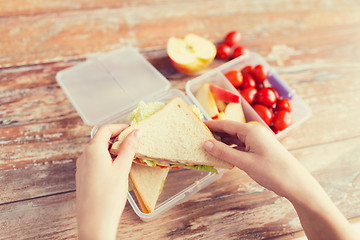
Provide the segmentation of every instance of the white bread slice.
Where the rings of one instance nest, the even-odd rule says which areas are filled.
[[[134,191],[139,203],[141,211],[145,213],[150,213],[154,210],[169,170],[169,168],[151,167],[145,165],[133,163],[130,172],[129,176],[134,188]]]
[[[231,169],[233,165],[212,156],[203,149],[203,142],[209,139],[214,139],[214,137],[208,128],[197,116],[185,102],[180,98],[174,98],[160,110],[148,118],[138,123],[133,125],[126,129],[118,136],[118,140],[112,146],[110,153],[117,155],[119,146],[121,142],[129,133],[135,129],[141,129],[143,134],[141,140],[138,150],[135,156],[156,159],[189,165],[205,165],[217,168]]]

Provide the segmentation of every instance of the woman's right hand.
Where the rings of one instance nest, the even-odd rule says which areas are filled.
[[[264,187],[275,192],[279,195],[287,198],[292,204],[297,212],[304,230],[308,239],[326,240],[333,239],[342,239],[346,240],[359,239],[359,237],[345,217],[337,208],[320,185],[315,179],[277,140],[269,129],[262,126],[223,120],[206,121],[205,124],[214,132],[218,133],[222,138],[222,142],[215,140],[209,140],[204,143],[204,148],[211,154],[238,167],[246,172],[251,178]],[[237,144],[237,149],[231,147],[226,144]]]
[[[205,123],[208,127],[222,138],[222,142],[214,140],[209,140],[204,143],[204,148],[211,154],[219,158],[232,164],[246,172],[251,178],[264,187],[275,192],[279,195],[291,199],[294,195],[298,194],[298,190],[299,184],[310,184],[315,181],[308,171],[292,156],[274,136],[270,130],[262,126],[223,120],[205,121]],[[229,147],[232,144],[237,144],[236,148]]]

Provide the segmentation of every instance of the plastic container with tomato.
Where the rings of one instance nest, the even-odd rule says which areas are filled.
[[[279,139],[289,134],[289,132],[298,127],[312,115],[311,110],[307,104],[296,93],[294,89],[290,88],[288,84],[279,76],[261,56],[253,52],[248,52],[243,55],[225,63],[222,65],[188,82],[186,86],[186,91],[188,92],[189,96],[194,102],[198,102],[195,96],[197,91],[203,83],[209,82],[224,88],[234,93],[240,94],[239,92],[225,76],[228,73],[234,70],[245,72],[250,70],[245,66],[253,66],[262,65],[268,74],[267,75],[267,80],[272,88],[276,89],[281,98],[287,99],[291,99],[291,116],[293,120],[292,124],[281,131],[276,132],[276,137]],[[258,115],[247,101],[242,98],[242,104],[246,120],[249,121],[255,120],[267,125]],[[251,99],[252,93],[250,87],[255,88],[256,84],[255,79],[249,79],[245,76],[239,89],[246,88],[247,90],[247,98]],[[288,103],[282,103],[283,107],[288,108]],[[279,120],[276,118],[278,127],[282,125]],[[284,119],[287,120],[289,116],[284,113]]]

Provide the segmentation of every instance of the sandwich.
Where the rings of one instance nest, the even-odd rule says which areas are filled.
[[[129,175],[129,184],[131,188],[134,192],[138,201],[139,205],[141,211],[145,213],[151,213],[155,208],[158,199],[161,193],[166,178],[170,168],[150,167],[143,164],[132,164],[132,166]]]
[[[137,151],[135,155],[134,162],[144,164],[151,166],[156,166],[182,168],[196,169],[211,172],[218,172],[218,169],[232,169],[232,165],[209,154],[203,148],[204,141],[215,138],[208,128],[187,104],[185,101],[178,97],[173,99],[167,104],[143,120],[133,124],[122,132],[117,138],[110,150],[112,154],[117,155],[122,141],[127,135],[135,129],[142,129],[142,137]]]
[[[133,191],[138,201],[138,205],[140,209],[143,213],[149,213],[153,212],[156,206],[159,197],[161,193],[170,168],[158,167],[151,167],[146,164],[139,164],[133,163],[129,175],[129,191]],[[131,125],[135,124],[141,121],[150,116],[162,108],[165,104],[161,102],[154,102],[146,103],[141,101],[136,109],[130,114]]]

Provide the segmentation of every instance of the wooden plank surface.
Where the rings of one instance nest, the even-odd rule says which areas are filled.
[[[323,37],[332,41],[333,34],[326,36],[326,31],[331,32],[335,29],[342,32],[347,30],[350,34],[352,27],[359,29],[358,23],[360,19],[359,12],[360,6],[342,1],[332,1],[335,3],[324,6],[310,2],[299,1],[284,5],[283,1],[274,1],[270,4],[263,0],[255,2],[249,1],[202,1],[195,6],[186,1],[180,1],[164,4],[139,4],[132,7],[96,8],[86,9],[50,12],[45,14],[25,15],[10,18],[6,17],[0,19],[0,32],[2,47],[0,58],[0,66],[9,66],[57,61],[63,59],[71,59],[83,57],[90,53],[107,51],[130,45],[144,49],[163,48],[171,35],[182,36],[189,32],[196,32],[216,42],[220,41],[225,33],[224,29],[239,28],[244,34],[244,43],[261,53],[269,49],[271,45],[278,43],[279,35],[283,37],[282,42],[294,44],[313,39],[320,43]],[[346,27],[344,30],[335,27],[339,24]],[[321,26],[321,32],[315,31]],[[352,37],[345,40],[352,41]]]
[[[145,237],[152,239],[189,239],[207,238],[216,239],[216,235],[223,239],[265,239],[286,234],[286,233],[300,231],[301,227],[294,210],[288,201],[264,189],[252,181],[242,171],[234,169],[226,173],[223,177],[162,216],[150,222],[142,222],[134,213],[130,205],[126,206],[119,228],[119,239],[141,239]],[[291,151],[319,181],[343,213],[350,219],[360,215],[360,154],[353,154],[360,143],[360,137],[341,142],[326,144],[304,149]],[[58,239],[73,238],[76,234],[76,225],[74,217],[75,192],[68,192],[63,194],[0,205],[0,224],[2,232],[14,240],[26,236],[30,238],[44,239],[49,236]],[[340,157],[338,149],[342,149]],[[354,168],[347,168],[348,164]]]
[[[187,81],[193,77],[177,73],[170,64],[165,52],[166,40],[171,36],[183,36],[190,31],[206,37],[215,42],[219,42],[227,31],[238,28],[243,34],[243,42],[246,47],[261,54],[312,108],[312,117],[287,137],[281,141],[317,178],[347,218],[360,217],[360,178],[360,130],[358,126],[360,98],[360,5],[357,1],[332,0],[327,2],[319,1],[218,1],[214,0],[192,1],[83,1],[42,1],[20,0],[8,1],[0,0],[0,213],[0,239],[76,239],[75,200],[75,160],[89,140],[91,127],[85,125],[55,80],[56,72],[83,61],[88,54],[106,52],[127,45],[138,47],[144,56],[163,74],[169,79],[172,87],[183,90]],[[130,207],[126,207],[119,229],[119,239],[161,238],[176,239],[220,238],[239,239],[265,239],[293,233],[302,229],[289,202],[261,188],[239,171],[231,171],[218,181],[159,218],[146,223],[139,220]],[[216,60],[209,68],[216,67],[225,61]],[[158,227],[162,222],[167,222],[164,227]]]

